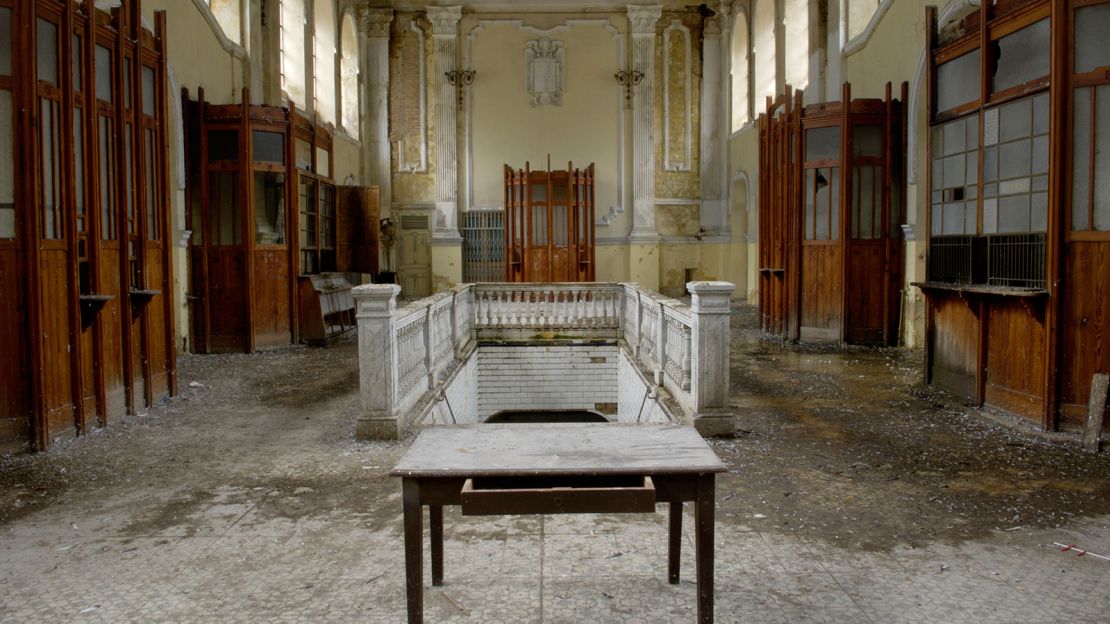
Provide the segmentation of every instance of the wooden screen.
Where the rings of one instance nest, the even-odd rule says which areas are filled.
[[[334,271],[377,274],[377,188],[338,188],[332,180],[331,133],[287,108],[249,105],[249,93],[244,90],[240,105],[214,105],[206,102],[202,88],[195,103],[184,91],[188,172],[187,202],[192,232],[190,251],[191,282],[190,295],[192,349],[196,352],[243,351],[298,342],[299,338],[299,281],[302,276]],[[336,201],[340,191],[345,201]]]
[[[0,44],[11,48],[0,52],[0,121],[9,131],[0,130],[0,275],[1,325],[14,334],[0,367],[14,371],[0,386],[0,445],[30,441],[42,449],[57,435],[104,424],[125,411],[134,412],[175,391],[173,313],[169,295],[172,274],[167,241],[165,14],[155,13],[155,32],[142,28],[139,1],[130,0],[108,13],[89,4],[57,1],[15,2],[0,0]],[[13,162],[29,163],[17,176]],[[14,109],[27,112],[15,118]]]
[[[843,101],[802,107],[800,94],[787,94],[768,104],[768,112],[760,117],[760,246],[760,294],[762,330],[793,340],[896,345],[900,312],[903,251],[901,224],[904,201],[904,108],[908,85],[903,85],[901,101],[892,99],[889,83],[884,100],[852,99],[849,85],[845,85]]]
[[[566,170],[532,171],[527,163],[524,169],[514,170],[505,164],[505,276],[509,282],[572,282],[595,281],[594,201],[594,164],[584,170],[576,169],[569,162]]]
[[[249,105],[249,93],[244,90],[240,105],[213,105],[206,102],[202,88],[196,102],[190,102],[185,92],[189,171],[188,200],[191,227],[191,284],[192,347],[195,352],[250,351],[260,347],[290,344],[295,338],[295,212],[292,158],[291,121],[288,109]]]

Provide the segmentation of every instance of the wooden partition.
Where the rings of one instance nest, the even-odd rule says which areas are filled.
[[[850,85],[844,85],[842,101],[803,106],[800,91],[768,102],[767,112],[759,118],[760,142],[760,301],[762,330],[795,341],[890,345],[898,343],[903,265],[902,217],[904,201],[905,121],[904,106],[908,85],[903,84],[901,100],[894,100],[888,83],[885,100],[851,99]]]
[[[101,426],[125,412],[134,412],[175,391],[175,356],[168,218],[165,16],[156,12],[154,32],[142,28],[139,0],[128,0],[110,12],[95,9],[92,2],[0,0],[0,45],[11,46],[0,66],[0,123],[9,127],[0,131],[0,311],[6,348],[0,362],[0,447],[30,444],[43,449],[57,436]]]
[[[1110,371],[1110,346],[1107,342],[1110,277],[1110,126],[1110,49],[1105,44],[1105,25],[1110,23],[1110,3],[1106,0],[1007,0],[986,6],[951,24],[938,24],[936,10],[927,11],[929,54],[929,187],[927,281],[919,285],[927,297],[927,380],[979,404],[1021,415],[1048,429],[1083,426],[1093,373]]]
[[[299,342],[301,338],[300,299],[308,276],[331,272],[344,272],[377,275],[378,216],[377,188],[337,187],[332,180],[332,132],[296,113],[296,109],[251,105],[246,89],[238,105],[214,105],[207,102],[202,88],[195,102],[182,92],[186,114],[189,181],[187,192],[192,232],[190,251],[190,297],[192,350],[199,353],[254,350]]]
[[[588,282],[595,280],[594,197],[594,164],[584,170],[576,169],[569,162],[567,170],[532,171],[527,162],[524,169],[514,170],[505,164],[505,243],[506,282]]]

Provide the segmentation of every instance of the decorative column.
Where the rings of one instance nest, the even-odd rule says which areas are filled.
[[[631,70],[641,72],[642,80],[639,85],[633,86],[632,111],[633,118],[632,173],[633,216],[632,239],[643,239],[654,240],[658,238],[655,222],[655,100],[654,91],[655,73],[654,69],[656,26],[662,12],[662,5],[627,5],[631,36]],[[644,283],[649,287],[657,286],[650,283]]]
[[[389,40],[393,14],[392,9],[376,9],[361,7],[358,12],[360,31],[363,35],[360,72],[363,77],[363,109],[361,113],[362,138],[366,147],[363,165],[363,178],[367,184],[379,186],[383,216],[391,215],[391,148],[388,135],[389,53]]]
[[[700,139],[701,227],[715,234],[724,234],[727,223],[724,201],[721,160],[723,153],[720,147],[726,136],[723,132],[722,85],[722,16],[716,15],[705,19],[703,24],[702,79],[701,84]]]
[[[392,317],[396,307],[396,299],[401,290],[400,286],[392,284],[373,284],[354,287],[352,291],[356,306],[356,318],[358,330],[359,383],[361,412],[356,425],[356,437],[360,439],[397,439],[400,433],[395,406],[394,389],[396,385],[396,357],[393,339]]]
[[[693,425],[703,436],[723,435],[733,431],[735,424],[730,406],[729,367],[730,335],[730,299],[736,285],[726,282],[691,282],[686,285],[691,295],[691,308],[693,325],[691,344],[691,391],[695,413]]]
[[[457,182],[457,133],[456,87],[450,84],[446,75],[457,68],[458,27],[462,12],[460,5],[448,7],[427,7],[427,15],[432,27],[434,54],[432,75],[428,78],[429,86],[434,98],[436,114],[435,141],[435,198],[436,212],[433,230],[433,244],[440,242],[451,242],[462,243],[457,224],[458,187]]]

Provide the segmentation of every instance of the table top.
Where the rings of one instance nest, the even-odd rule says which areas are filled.
[[[557,424],[488,424],[432,427],[424,429],[391,472],[394,477],[486,477],[490,476],[702,474],[725,472],[725,467],[699,434],[691,427],[670,424],[664,425],[597,423],[561,423]]]

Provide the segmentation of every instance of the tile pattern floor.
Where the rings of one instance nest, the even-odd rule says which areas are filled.
[[[202,502],[180,526],[135,536],[123,510],[69,509],[80,513],[67,517],[53,511],[5,528],[0,552],[0,622],[366,622],[394,624],[405,620],[401,527],[381,529],[341,512],[313,514],[298,520],[262,517],[250,502],[230,503],[274,493],[227,489]],[[1043,543],[1073,537],[1110,543],[1110,518],[1101,518],[1073,534],[1050,535],[1024,531],[1000,532],[989,541],[884,552],[854,551],[723,523],[718,523],[716,581],[718,623],[953,622],[999,623],[1104,622],[1110,606],[1110,562],[1061,552]],[[446,511],[444,587],[426,587],[426,622],[641,624],[694,621],[696,586],[693,582],[692,517],[687,510],[680,585],[666,584],[666,516],[661,506],[655,515],[462,518],[454,508]],[[399,506],[393,497],[381,504]]]

